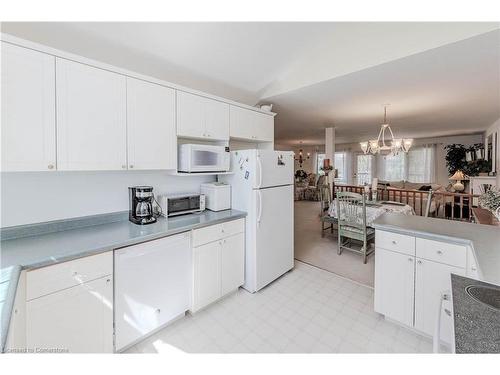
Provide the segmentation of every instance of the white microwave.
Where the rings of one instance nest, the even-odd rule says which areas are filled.
[[[180,144],[178,151],[178,171],[181,172],[193,173],[200,172],[225,172],[230,170],[230,155],[228,147],[222,146],[199,144]]]

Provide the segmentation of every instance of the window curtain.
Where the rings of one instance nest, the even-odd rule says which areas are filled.
[[[415,147],[416,148],[410,150],[407,156],[406,181],[414,182],[436,183],[436,162],[437,164],[436,155],[436,144],[428,144]]]

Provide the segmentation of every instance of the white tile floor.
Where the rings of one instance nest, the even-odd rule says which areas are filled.
[[[251,294],[242,289],[194,315],[188,315],[129,349],[127,353],[159,353],[177,350],[192,353],[395,353],[427,353],[432,351],[431,340],[418,335],[402,327],[386,321],[373,310],[373,290],[369,288],[339,277],[334,274],[297,261],[294,269],[258,293]]]

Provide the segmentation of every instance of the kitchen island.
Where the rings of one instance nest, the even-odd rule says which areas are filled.
[[[375,310],[388,318],[418,331],[427,336],[432,336],[452,347],[454,352],[484,352],[485,348],[497,347],[495,343],[487,343],[492,337],[475,337],[487,331],[492,327],[499,327],[500,321],[488,319],[476,319],[474,323],[487,326],[479,327],[464,322],[462,317],[469,316],[482,307],[464,297],[464,291],[458,292],[451,279],[459,277],[465,277],[500,286],[500,231],[497,227],[449,220],[392,214],[386,214],[374,221],[373,225],[376,229],[375,272]],[[482,343],[476,351],[470,349],[478,342]],[[440,332],[436,333],[439,310]],[[452,294],[453,304],[449,301]]]

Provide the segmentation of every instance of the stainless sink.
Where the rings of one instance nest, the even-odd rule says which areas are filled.
[[[500,311],[500,289],[490,287],[475,285],[470,285],[465,288],[468,295],[475,300],[488,306],[496,310]]]

